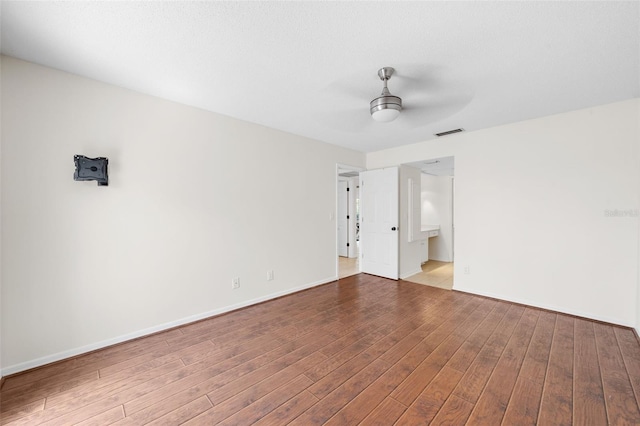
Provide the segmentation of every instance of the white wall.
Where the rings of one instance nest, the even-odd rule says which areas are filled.
[[[452,196],[452,190],[453,182],[451,176],[432,176],[421,173],[421,185],[422,223],[426,225],[439,225],[440,229],[438,237],[428,238],[429,250],[429,259],[445,262],[452,262],[453,227]]]
[[[412,179],[414,183],[420,182],[420,170],[411,166],[402,165],[399,169],[399,200],[400,198],[399,215],[400,222],[399,229],[399,277],[403,279],[415,274],[421,272],[420,241],[409,241],[409,222],[408,218],[409,212],[409,179]],[[414,199],[414,206],[419,202],[419,191],[415,191],[413,195]]]
[[[2,370],[5,375],[81,352],[264,299],[335,279],[336,212],[336,162],[364,167],[364,154],[141,94],[6,57],[2,61],[2,295]],[[109,157],[109,187],[73,180],[73,154]],[[240,277],[241,289],[231,290],[232,277]],[[275,280],[266,282],[266,270],[275,271]]]
[[[1,237],[2,233],[2,210],[1,206],[2,204],[1,195],[0,196],[0,387],[2,384],[2,378],[4,374],[2,370],[2,319],[1,311],[2,307],[2,272],[1,274],[2,266],[1,260],[2,258],[2,241]],[[2,183],[2,112],[2,92],[0,89],[0,193],[1,193]],[[0,56],[0,87],[2,80],[2,66],[1,66],[3,58],[4,57]]]
[[[640,225],[638,228],[638,273],[637,282],[636,297],[637,301],[636,308],[636,324],[635,326],[636,334],[640,335]],[[636,110],[636,132],[640,135],[640,106]],[[638,145],[639,147],[637,151],[638,157],[638,169],[640,169],[640,137],[638,139]],[[638,189],[638,197],[640,200],[640,176],[639,174]]]
[[[625,101],[473,132],[468,132],[430,141],[367,154],[367,168],[379,168],[426,159],[454,155],[456,163],[455,219],[456,223],[454,289],[486,295],[625,325],[635,326],[638,313],[638,217],[607,217],[606,211],[638,209],[639,179],[638,154],[640,135],[638,124],[639,99]],[[470,266],[470,275],[462,274],[465,266]]]

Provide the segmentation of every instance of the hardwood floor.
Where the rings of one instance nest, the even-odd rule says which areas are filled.
[[[571,425],[640,425],[640,346],[632,330],[556,313],[452,291],[360,274],[323,286],[6,378],[0,393],[1,424],[94,425],[184,424],[265,425],[355,425],[428,424],[437,425]]]

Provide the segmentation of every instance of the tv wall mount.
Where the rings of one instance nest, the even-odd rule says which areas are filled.
[[[75,168],[74,179],[76,181],[89,181],[93,180],[97,181],[98,186],[108,186],[108,158],[104,157],[90,158],[83,155],[74,155]]]

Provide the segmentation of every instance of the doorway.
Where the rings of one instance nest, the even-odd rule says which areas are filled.
[[[421,208],[421,230],[426,238],[420,240],[421,272],[406,278],[404,280],[451,290],[453,286],[454,252],[454,237],[455,229],[454,212],[455,160],[453,156],[425,160],[407,164],[421,170],[420,192]]]
[[[337,264],[336,268],[338,280],[344,278],[360,273],[359,250],[360,243],[359,238],[359,208],[360,204],[359,193],[359,174],[362,169],[357,167],[342,165],[337,165],[337,192],[336,215],[337,241]]]

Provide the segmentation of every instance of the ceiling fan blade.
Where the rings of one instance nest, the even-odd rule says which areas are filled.
[[[474,95],[467,93],[466,95],[450,96],[443,100],[437,101],[423,101],[403,102],[403,110],[400,116],[412,127],[421,127],[444,119],[454,115],[465,108],[471,101]]]
[[[363,102],[367,102],[374,98],[382,89],[382,84],[380,84],[378,89],[374,90],[369,89],[366,84],[362,84],[362,82],[349,82],[341,80],[333,82],[324,88],[321,93],[326,96],[335,99],[336,95],[342,98],[349,98]]]
[[[408,65],[402,65],[397,68],[391,80],[395,80],[394,85],[397,89],[409,92],[422,91],[433,91],[437,86],[437,82],[441,81],[445,76],[443,68],[435,65],[412,64]]]
[[[338,109],[318,116],[318,121],[324,125],[331,128],[346,132],[360,132],[373,125],[373,120],[370,115],[366,103],[364,108]]]

